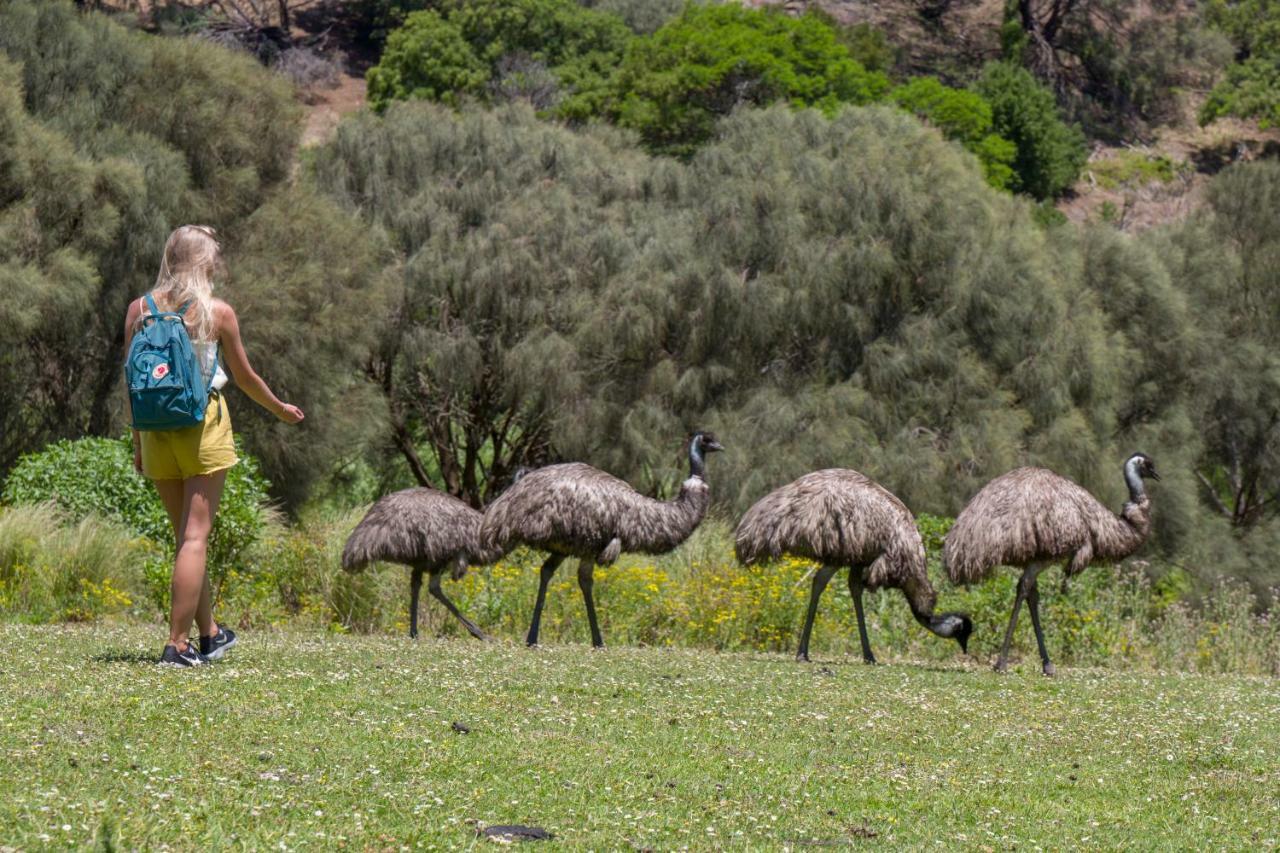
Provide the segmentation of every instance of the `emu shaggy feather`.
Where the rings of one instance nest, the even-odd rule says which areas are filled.
[[[372,562],[381,560],[409,565],[441,566],[452,563],[452,575],[455,580],[463,577],[469,563],[489,563],[497,559],[501,553],[480,547],[479,534],[482,517],[480,513],[455,497],[430,488],[411,488],[387,495],[375,503],[350,536],[342,553],[342,567],[349,572],[359,571]]]
[[[615,561],[621,552],[664,553],[677,547],[690,536],[705,515],[710,503],[709,486],[700,478],[692,477],[684,482],[677,498],[661,502],[637,493],[628,483],[584,463],[567,463],[547,466],[528,473],[493,502],[486,511],[480,534],[482,547],[505,550],[520,544],[562,555],[590,559],[605,566]]]
[[[374,504],[349,537],[342,555],[342,567],[349,572],[361,571],[369,562],[382,560],[411,566],[410,637],[417,638],[419,596],[423,574],[429,574],[429,591],[476,639],[488,639],[483,632],[462,614],[441,588],[441,575],[447,567],[456,581],[464,576],[470,563],[491,563],[502,555],[498,550],[482,548],[478,542],[482,515],[457,498],[430,488],[412,488],[387,495]]]
[[[831,565],[869,565],[863,580],[868,590],[889,586],[902,589],[916,613],[932,614],[937,597],[928,579],[924,547],[911,512],[895,495],[859,472],[846,469],[827,469],[809,473],[763,497],[742,517],[735,534],[736,556],[746,564],[788,553]]]
[[[1139,500],[1126,502],[1118,517],[1078,484],[1044,468],[1023,467],[991,480],[973,497],[960,514],[944,543],[944,564],[951,579],[958,583],[973,583],[989,577],[999,565],[1019,566],[1071,556],[1065,572],[1069,576],[1079,573],[1092,562],[1110,563],[1130,555],[1144,542],[1150,531],[1150,501],[1145,495]]]

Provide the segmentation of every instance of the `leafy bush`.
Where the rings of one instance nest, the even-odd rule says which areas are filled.
[[[447,20],[433,9],[409,14],[404,25],[391,33],[379,63],[367,72],[369,104],[377,111],[384,110],[392,101],[416,98],[456,103],[460,96],[481,93],[489,79],[488,69],[471,48],[457,24]]]
[[[1202,106],[1198,120],[1203,125],[1225,116],[1257,119],[1260,128],[1266,129],[1280,125],[1280,52],[1273,56],[1253,57],[1229,67],[1225,78],[1215,86]]]
[[[65,621],[90,621],[112,613],[127,611],[145,591],[141,565],[158,547],[118,525],[91,514],[76,522],[70,521],[67,512],[50,503],[25,506],[0,508],[0,615],[30,622]]]
[[[777,11],[750,9],[731,4],[689,7],[650,36],[633,41],[612,83],[616,99],[611,109],[618,124],[637,130],[650,150],[687,156],[712,136],[716,120],[742,105],[762,105],[781,100],[797,106],[814,106],[830,112],[840,103],[864,104],[879,99],[889,87],[884,74],[868,71],[850,56],[829,25],[815,16],[790,17]]]
[[[1014,176],[1010,187],[1038,199],[1052,198],[1061,194],[1075,182],[1087,157],[1084,137],[1078,128],[1065,124],[1059,114],[1053,94],[1024,69],[1005,63],[991,63],[985,69],[976,89],[991,105],[993,128],[1002,137],[1012,142],[1018,148],[1013,164]]]
[[[419,98],[455,104],[465,96],[485,96],[494,78],[501,76],[501,65],[517,58],[539,62],[555,74],[566,97],[565,116],[578,118],[597,109],[608,73],[620,58],[631,31],[614,15],[583,8],[572,0],[452,0],[431,9],[408,14],[403,26],[391,33],[380,61],[367,73],[370,103],[381,111],[393,100]]]
[[[9,474],[3,493],[3,502],[10,505],[53,504],[70,519],[79,520],[95,515],[116,521],[136,535],[143,536],[171,556],[175,539],[168,517],[152,485],[133,471],[131,442],[127,439],[84,438],[74,441],[66,440],[53,444],[41,452],[22,457]],[[212,584],[220,587],[230,570],[248,571],[248,552],[265,524],[267,483],[260,475],[256,462],[241,450],[241,462],[229,470],[209,544],[208,565]],[[164,607],[162,596],[167,597],[167,569],[162,562],[151,566],[150,581],[157,605]]]
[[[917,77],[891,91],[888,97],[903,108],[915,114],[940,130],[945,137],[961,144],[977,156],[983,167],[988,183],[999,189],[1007,189],[1013,178],[1012,164],[1016,155],[1016,146],[993,131],[992,109],[981,95],[971,91],[947,87],[934,77]]]

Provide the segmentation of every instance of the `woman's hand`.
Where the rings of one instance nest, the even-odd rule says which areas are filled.
[[[280,409],[276,414],[277,418],[286,423],[293,424],[299,423],[304,419],[305,414],[299,407],[289,404],[282,403]]]

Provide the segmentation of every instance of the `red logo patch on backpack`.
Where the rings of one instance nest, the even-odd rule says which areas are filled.
[[[152,373],[153,378],[159,380],[166,376],[169,372],[169,365],[163,362],[156,365],[153,370]]]

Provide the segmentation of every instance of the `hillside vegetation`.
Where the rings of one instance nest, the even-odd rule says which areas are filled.
[[[901,34],[834,4],[799,16],[732,5],[575,4],[565,0],[358,3],[375,109],[357,110],[328,140],[299,152],[301,112],[293,86],[250,54],[211,42],[230,38],[211,5],[166,18],[155,3],[130,26],[64,2],[11,1],[0,8],[0,396],[0,474],[57,440],[122,433],[119,376],[126,300],[148,288],[165,234],[183,220],[216,226],[228,256],[220,291],[241,310],[248,347],[271,385],[310,413],[302,433],[288,433],[232,392],[236,426],[287,515],[352,509],[395,487],[431,483],[482,507],[520,467],[583,458],[655,495],[671,494],[684,476],[680,445],[691,428],[713,428],[732,450],[710,467],[716,513],[729,519],[769,489],[815,467],[851,466],[883,482],[917,512],[950,517],[989,478],[1028,462],[1059,470],[1118,509],[1124,494],[1118,464],[1137,448],[1154,456],[1166,478],[1153,489],[1155,533],[1143,556],[1152,578],[1189,577],[1192,604],[1223,575],[1249,581],[1261,608],[1280,579],[1272,554],[1280,535],[1280,364],[1275,349],[1279,165],[1135,153],[1086,162],[1086,138],[1114,141],[1171,126],[1165,97],[1193,98],[1227,71],[1213,44],[1268,57],[1225,5],[1211,15],[1156,9],[1147,17],[1092,1],[1065,8],[1029,1],[996,16],[995,52],[962,53],[947,67],[901,51]],[[1071,224],[1046,201],[1070,190],[1081,171],[1109,193],[1196,176],[1200,203],[1176,221],[1130,234],[1123,209]],[[935,40],[967,8],[939,8]],[[1216,90],[1235,123],[1255,116]],[[1172,43],[1151,27],[1173,22]]]

